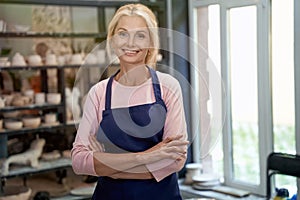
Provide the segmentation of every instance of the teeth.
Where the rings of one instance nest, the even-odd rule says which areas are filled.
[[[124,50],[125,53],[137,53],[139,51],[135,50]]]

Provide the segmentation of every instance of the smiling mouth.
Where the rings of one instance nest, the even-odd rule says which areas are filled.
[[[136,50],[126,49],[122,49],[125,55],[134,55],[140,52],[140,50]]]

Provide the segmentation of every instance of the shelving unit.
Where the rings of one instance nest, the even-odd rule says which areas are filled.
[[[77,33],[37,32],[0,32],[0,39],[19,39],[23,38],[27,39],[42,38],[94,38],[95,41],[102,41],[106,39],[106,34],[104,16],[104,8],[117,8],[128,3],[142,3],[146,5],[156,12],[160,27],[167,27],[167,15],[166,13],[167,1],[163,0],[158,0],[154,2],[145,0],[119,1],[83,0],[70,0],[66,1],[56,0],[51,0],[47,1],[41,0],[1,0],[0,4],[8,4],[31,5],[40,5],[88,7],[97,7],[98,23],[99,33]],[[75,127],[78,123],[73,123],[67,122],[65,109],[66,105],[65,98],[65,69],[72,68],[77,69],[81,67],[86,68],[92,68],[99,67],[99,64],[91,65],[73,65],[68,64],[64,65],[57,65],[53,66],[48,65],[34,66],[18,66],[0,67],[0,71],[6,71],[39,70],[42,81],[47,79],[47,69],[57,69],[57,90],[61,95],[61,103],[57,104],[50,104],[46,103],[41,105],[36,105],[34,104],[17,107],[15,106],[11,106],[0,108],[0,114],[3,113],[13,111],[37,110],[43,113],[49,111],[55,110],[58,114],[58,120],[60,123],[56,125],[42,125],[37,128],[24,128],[17,130],[0,130],[0,145],[2,145],[2,150],[0,149],[0,153],[5,152],[3,144],[7,143],[7,138],[12,137],[17,137],[21,135],[32,134],[57,133],[64,134],[67,129],[73,129],[76,131]],[[7,179],[18,177],[23,177],[24,185],[27,177],[32,175],[49,171],[61,171],[63,175],[59,179],[64,178],[65,169],[71,167],[71,159],[61,158],[53,161],[40,161],[40,167],[37,169],[29,167],[26,167],[11,169],[7,175],[0,175],[1,184],[0,187],[2,189]],[[69,196],[55,199],[88,199],[91,197],[81,196],[83,197],[68,195]],[[169,53],[162,52],[164,58],[164,62],[168,63]],[[41,90],[46,93],[48,92],[47,84],[41,84]],[[163,46],[166,46],[169,41],[162,39]],[[0,158],[7,157],[7,152],[0,156]],[[2,191],[0,189],[0,197]]]

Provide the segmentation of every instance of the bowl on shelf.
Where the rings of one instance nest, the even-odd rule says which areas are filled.
[[[23,126],[23,122],[18,120],[7,120],[3,123],[5,123],[5,128],[11,130],[17,130],[22,128]]]
[[[29,55],[27,58],[29,65],[34,66],[38,66],[43,64],[42,61],[42,59],[40,55],[34,54],[33,55]]]
[[[15,24],[14,26],[14,30],[17,32],[28,32],[29,31],[31,27],[29,25]]]
[[[24,127],[32,128],[36,128],[40,126],[41,122],[41,117],[35,116],[25,116],[27,117],[23,117],[22,120]]]
[[[9,58],[7,57],[0,57],[0,67],[4,67],[8,66],[9,62]]]
[[[20,113],[21,112],[16,110],[14,111],[3,112],[2,114],[4,118],[15,118],[19,116]]]
[[[45,96],[47,96],[47,103],[54,104],[59,104],[61,101],[61,94],[59,93],[49,93]]]

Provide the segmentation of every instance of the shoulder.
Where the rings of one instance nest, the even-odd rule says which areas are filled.
[[[159,81],[162,87],[162,88],[172,90],[180,90],[180,85],[178,80],[169,74],[157,71],[156,71]]]
[[[106,88],[108,81],[108,79],[105,79],[97,83],[91,87],[88,93],[88,97],[92,100],[94,101],[98,100],[98,102],[101,98],[101,97],[105,95]]]
[[[101,81],[92,86],[89,92],[91,94],[97,94],[99,92],[103,92],[105,90],[109,79],[105,79]]]

